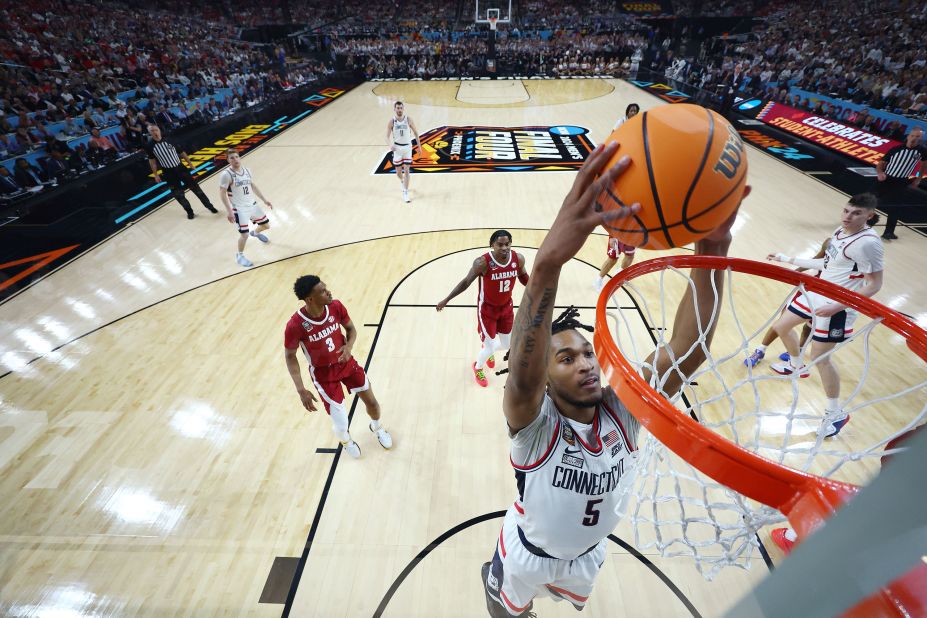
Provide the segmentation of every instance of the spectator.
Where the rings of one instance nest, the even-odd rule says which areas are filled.
[[[39,170],[30,164],[26,159],[21,157],[16,160],[14,166],[14,179],[22,188],[29,189],[43,186],[44,181]]]
[[[13,176],[5,165],[0,165],[0,195],[7,197],[15,195],[22,192],[23,188]]]
[[[56,182],[62,182],[66,177],[72,173],[67,162],[60,151],[54,151],[43,161],[44,173],[45,177]]]
[[[88,144],[88,158],[90,162],[99,167],[115,161],[118,156],[119,150],[109,137],[102,136],[99,129],[95,128],[91,130],[91,137]]]

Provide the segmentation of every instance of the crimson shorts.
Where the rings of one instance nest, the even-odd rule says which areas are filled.
[[[495,338],[497,334],[511,334],[514,320],[514,310],[511,300],[507,305],[499,306],[484,303],[478,307],[478,322],[477,326],[482,340]]]
[[[347,388],[351,394],[368,390],[370,386],[363,368],[358,363],[353,357],[346,363],[317,368],[310,367],[310,374],[313,382],[323,402],[326,412],[330,414],[331,405],[344,406],[344,393],[342,385]]]
[[[610,239],[607,248],[607,256],[611,259],[618,259],[621,254],[634,255],[636,247],[630,245],[626,245],[615,239]]]

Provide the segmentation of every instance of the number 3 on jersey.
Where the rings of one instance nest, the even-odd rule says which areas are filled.
[[[500,288],[499,293],[505,293],[510,291],[511,287],[512,279],[503,279],[499,281]]]
[[[333,341],[330,337],[325,340],[325,343],[329,352],[333,352],[335,350],[335,346]]]

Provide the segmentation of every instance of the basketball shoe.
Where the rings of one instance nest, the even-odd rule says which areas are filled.
[[[745,366],[751,367],[755,367],[759,362],[763,360],[765,356],[765,352],[760,349],[756,349],[744,362]]]
[[[790,358],[790,356],[788,352],[784,352],[780,354],[778,358],[783,361],[785,362],[789,362]]]
[[[806,378],[810,376],[810,372],[807,366],[803,365],[797,368],[792,366],[790,362],[786,362],[784,363],[776,363],[771,365],[771,369],[778,374],[783,375],[791,375],[797,371],[799,378]]]
[[[252,267],[253,263],[249,259],[245,257],[243,253],[236,254],[236,259],[237,263],[243,267]]]
[[[409,203],[410,201],[408,190],[402,190],[402,195],[404,202]]]
[[[256,238],[263,243],[268,243],[269,241],[268,237],[262,233],[251,230],[249,235]]]
[[[483,370],[484,369],[477,369],[474,361],[472,367],[477,383],[483,387],[488,387],[488,381]]]
[[[606,277],[596,277],[594,284],[594,288],[597,293],[601,293],[607,279]]]
[[[847,414],[846,416],[842,411],[835,411],[833,412],[826,412],[824,422],[826,424],[825,431],[825,437],[829,438],[836,436],[849,421],[851,417]],[[837,420],[833,420],[834,417],[838,417],[842,415],[844,417]]]
[[[785,528],[776,528],[771,531],[771,537],[773,541],[786,556],[794,549],[795,541],[789,539],[787,535],[789,529]]]
[[[373,421],[370,422],[369,428],[376,436],[380,444],[383,448],[389,450],[392,446],[392,439],[390,434],[381,426],[375,429]]]
[[[494,357],[492,354],[487,360],[486,362],[486,366],[490,369],[494,369],[495,365]]]
[[[361,455],[361,450],[358,444],[351,439],[350,441],[346,442],[340,442],[346,452],[353,458],[358,459]]]

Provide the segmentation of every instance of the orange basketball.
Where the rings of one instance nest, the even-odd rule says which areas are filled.
[[[612,186],[602,192],[597,200],[605,211],[638,202],[642,205],[640,212],[632,218],[617,220],[605,226],[609,234],[625,244],[648,249],[665,249],[686,245],[706,236],[729,218],[740,202],[746,185],[747,163],[744,144],[734,127],[721,115],[697,105],[677,104],[661,106],[633,117],[612,133],[606,141],[618,141],[619,147],[608,166],[614,165],[624,154],[630,156],[631,164]]]

